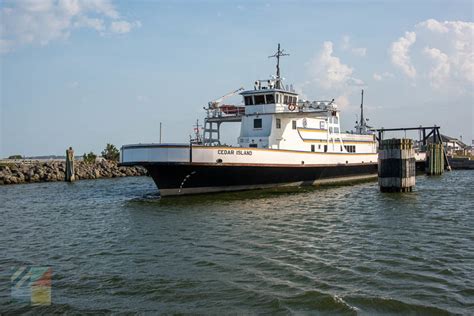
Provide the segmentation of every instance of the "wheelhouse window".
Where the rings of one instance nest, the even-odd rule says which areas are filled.
[[[253,100],[252,96],[245,96],[244,99],[245,105],[253,105],[254,103],[253,104]]]
[[[266,97],[266,103],[269,104],[274,104],[275,102],[275,98],[273,94],[267,94]]]
[[[263,95],[255,95],[254,97],[255,105],[264,104],[265,104],[265,96]]]
[[[258,118],[260,119],[254,119],[254,129],[258,129],[262,128],[262,119]]]
[[[297,124],[296,120],[293,120],[292,123],[292,129],[296,129],[295,130],[297,129]]]
[[[276,128],[279,129],[281,128],[281,119],[277,118],[276,121]]]
[[[282,103],[287,104],[288,104],[288,95],[284,95],[284,102]]]

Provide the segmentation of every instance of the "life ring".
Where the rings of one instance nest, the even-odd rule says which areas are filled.
[[[294,111],[296,109],[296,105],[294,104],[290,104],[289,103],[288,108],[290,111]]]

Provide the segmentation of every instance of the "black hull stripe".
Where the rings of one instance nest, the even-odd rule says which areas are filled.
[[[347,165],[327,167],[309,167],[305,168],[293,167],[230,166],[224,165],[216,166],[185,164],[150,164],[145,166],[151,176],[159,189],[163,190],[168,189],[187,189],[192,188],[215,187],[243,186],[262,185],[271,185],[289,183],[294,183],[311,184],[319,180],[358,176],[377,175],[377,164],[353,165],[355,166]]]

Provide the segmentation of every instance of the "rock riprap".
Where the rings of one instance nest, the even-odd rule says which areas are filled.
[[[21,162],[9,163],[0,164],[0,185],[7,184],[12,184],[61,181],[65,181],[65,162],[59,161],[38,161],[25,163]],[[109,178],[131,176],[143,176],[147,174],[145,169],[138,166],[130,167],[118,166],[117,162],[104,160],[89,164],[82,161],[75,161],[75,176],[76,180],[87,179]]]

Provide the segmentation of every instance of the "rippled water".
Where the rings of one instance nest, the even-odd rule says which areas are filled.
[[[256,191],[158,200],[152,179],[145,177],[80,181],[73,184],[61,183],[32,184],[0,187],[0,268],[1,274],[0,311],[4,313],[26,312],[31,314],[75,312],[112,313],[121,311],[140,312],[222,314],[260,313],[417,314],[474,314],[474,171],[454,171],[439,177],[417,177],[416,192],[401,194],[381,194],[375,182],[335,187]],[[10,299],[11,268],[24,265],[53,267],[52,306],[31,307]]]

